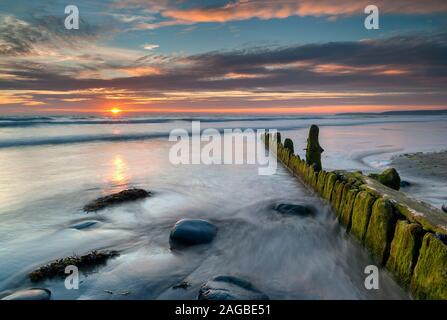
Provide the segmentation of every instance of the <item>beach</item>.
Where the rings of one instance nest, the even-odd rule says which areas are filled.
[[[272,299],[409,299],[408,294],[396,284],[391,275],[384,270],[381,274],[381,290],[367,291],[363,285],[365,266],[374,263],[368,253],[339,226],[328,205],[295,179],[281,165],[274,176],[260,176],[256,165],[193,165],[177,166],[170,163],[168,155],[172,143],[167,138],[171,129],[180,128],[191,130],[191,119],[162,117],[125,119],[55,117],[47,119],[1,119],[0,124],[1,197],[0,252],[0,291],[2,296],[19,289],[33,286],[28,277],[29,272],[55,259],[96,250],[117,250],[120,254],[99,268],[81,275],[80,290],[66,290],[61,279],[47,279],[37,285],[51,289],[53,299],[196,299],[200,286],[217,275],[235,275],[248,280]],[[446,117],[403,117],[399,116],[375,117],[322,116],[318,117],[198,117],[204,128],[275,128],[294,141],[296,152],[303,156],[309,126],[313,123],[320,125],[320,142],[323,148],[323,168],[379,172],[391,165],[397,168],[402,178],[412,185],[401,190],[438,207],[445,199],[445,151]],[[217,234],[212,243],[179,251],[170,250],[169,235],[175,223],[184,218],[207,219],[217,226]],[[140,188],[152,192],[148,198],[105,208],[96,212],[85,213],[82,208],[94,199],[129,188]],[[282,216],[274,208],[281,204],[298,204],[313,208],[314,216]],[[88,228],[78,229],[73,226],[90,221]],[[432,176],[429,163],[438,165]],[[183,282],[188,282],[187,288],[174,288]]]

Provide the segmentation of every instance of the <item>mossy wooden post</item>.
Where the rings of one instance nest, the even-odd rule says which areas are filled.
[[[294,155],[294,145],[292,140],[288,138],[286,138],[284,142],[284,148],[288,149],[292,155],[293,153]]]
[[[409,287],[413,270],[416,264],[422,240],[423,230],[419,224],[411,223],[406,220],[402,220],[397,222],[393,240],[392,239],[389,258],[386,264],[387,269],[391,271],[395,276],[397,280],[403,287],[407,288]]]
[[[354,205],[351,220],[351,228],[350,232],[355,236],[363,243],[364,239],[367,229],[372,209],[373,203],[375,202],[375,198],[366,191],[362,191],[357,194]]]
[[[276,140],[278,144],[281,144],[281,134],[282,133],[278,132],[276,134]]]
[[[415,298],[420,299],[447,300],[447,245],[445,244],[433,234],[428,233],[424,236],[418,260],[415,268],[411,283],[411,290]]]
[[[269,149],[270,138],[270,134],[269,133],[265,133],[264,139],[264,143],[265,149]]]
[[[306,157],[306,164],[310,166],[314,165],[314,168],[316,172],[320,171],[322,169],[321,158],[321,154],[324,150],[319,143],[319,129],[317,125],[312,125],[309,131],[309,135],[307,140]]]
[[[346,186],[345,187],[345,192],[344,190],[345,195],[343,204],[342,204],[339,216],[339,220],[347,229],[349,231],[351,227],[351,221],[352,213],[355,201],[356,198],[359,191],[358,189],[353,189],[348,185]]]
[[[371,251],[375,259],[382,265],[384,265],[389,255],[389,250],[395,226],[395,221],[396,221],[392,205],[389,201],[379,198],[375,202],[372,208],[372,211],[365,238],[365,244]]]

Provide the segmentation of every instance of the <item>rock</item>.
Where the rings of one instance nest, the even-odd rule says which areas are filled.
[[[283,204],[278,204],[275,208],[275,210],[282,214],[289,215],[309,216],[314,214],[314,212],[311,208],[301,205],[289,204],[281,203]]]
[[[288,138],[286,138],[284,142],[284,148],[289,150],[291,154],[294,154],[294,145],[292,140]]]
[[[409,182],[405,180],[402,180],[400,183],[400,187],[403,188],[410,187],[412,184]]]
[[[400,177],[397,171],[393,168],[388,168],[378,175],[376,179],[381,183],[386,186],[396,190],[399,190],[401,181]]]
[[[171,247],[179,246],[183,245],[187,246],[191,245],[204,244],[211,242],[217,234],[217,227],[209,221],[198,219],[182,219],[176,223],[171,231],[170,235],[170,239]]]
[[[268,296],[253,286],[250,282],[240,278],[232,276],[217,276],[203,285],[200,289],[198,297],[199,300],[269,300]]]
[[[30,281],[40,281],[49,278],[49,279],[53,278],[57,276],[65,276],[65,268],[70,265],[74,265],[81,269],[96,266],[104,263],[110,258],[115,257],[119,255],[117,251],[94,251],[82,256],[71,256],[56,260],[45,265],[34,271],[29,274]]]
[[[140,189],[128,189],[117,193],[103,197],[97,199],[84,206],[84,211],[89,212],[97,211],[109,206],[140,199],[148,197],[152,194],[146,190]]]
[[[34,288],[30,288],[32,289],[21,290],[13,293],[1,299],[2,300],[49,300],[51,296],[51,294],[50,290],[46,289]]]
[[[443,204],[445,205],[442,205],[442,211],[447,213],[447,204]]]
[[[185,289],[185,291],[188,287],[192,286],[186,281],[182,281],[182,282],[177,285],[176,285],[172,287],[174,290],[177,289]]]
[[[89,228],[98,223],[98,221],[90,220],[92,221],[84,221],[71,226],[72,229],[83,230]]]
[[[314,166],[315,172],[319,172],[322,168],[321,159],[321,154],[324,150],[319,143],[319,129],[317,125],[312,125],[309,131],[309,135],[307,140],[306,157],[306,164],[310,166]]]

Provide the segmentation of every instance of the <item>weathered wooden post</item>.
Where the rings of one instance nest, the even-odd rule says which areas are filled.
[[[307,140],[306,157],[306,164],[314,167],[315,172],[321,171],[322,167],[321,160],[321,154],[324,150],[319,144],[319,129],[317,125],[312,125],[309,131],[309,135]]]

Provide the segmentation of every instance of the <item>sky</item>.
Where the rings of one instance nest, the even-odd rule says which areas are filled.
[[[369,0],[230,0],[189,1],[185,0],[125,0],[121,1],[65,0],[32,1],[24,0],[1,0],[0,5],[0,115],[27,114],[106,114],[111,110],[121,110],[123,114],[156,113],[182,114],[186,113],[259,114],[302,114],[352,112],[376,112],[392,110],[447,109],[447,0]],[[379,8],[379,30],[369,30],[364,27],[365,7],[371,4]],[[67,16],[64,12],[66,5],[77,5],[80,17],[79,29],[67,30],[63,24]]]

